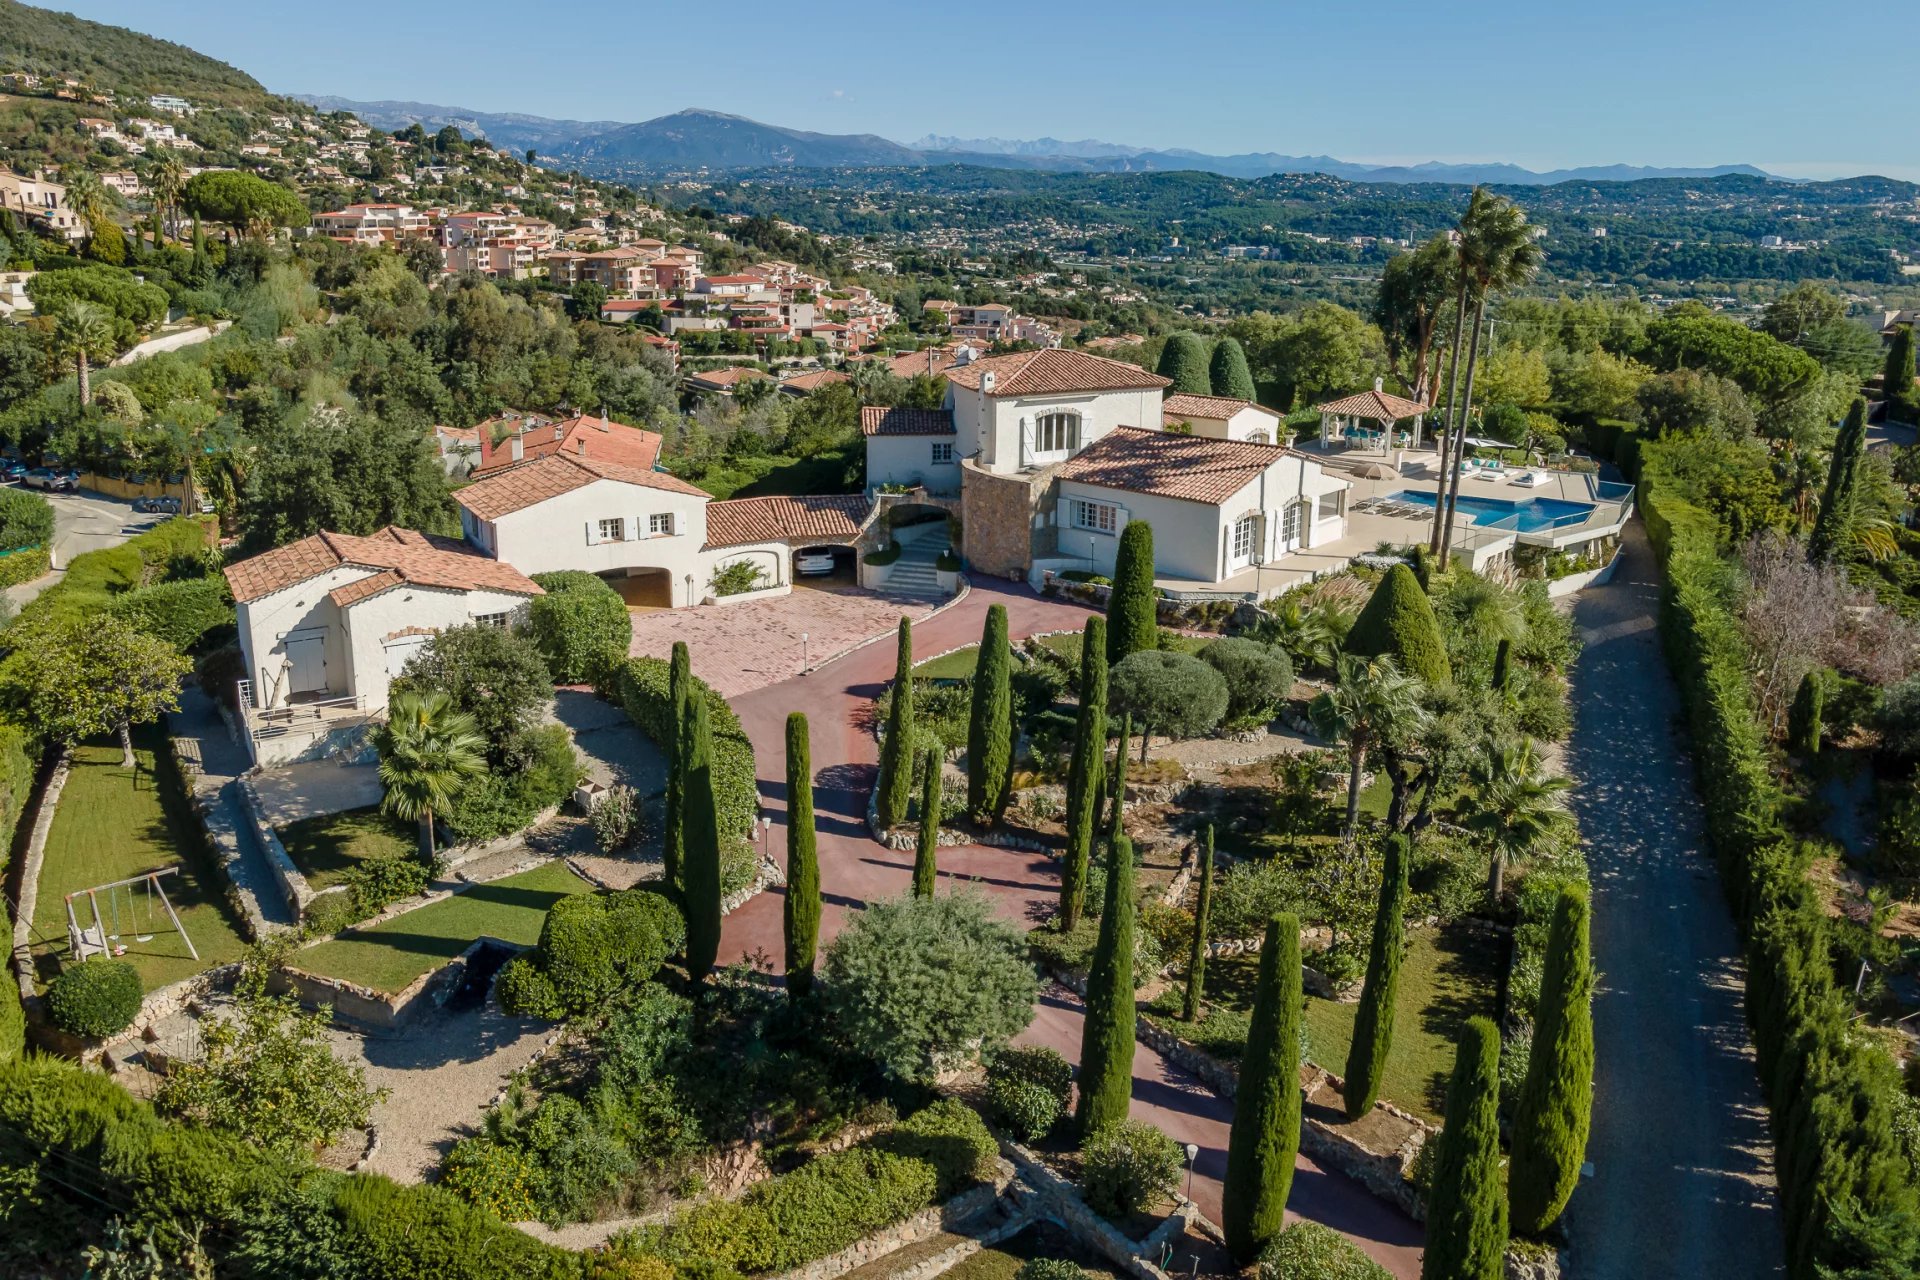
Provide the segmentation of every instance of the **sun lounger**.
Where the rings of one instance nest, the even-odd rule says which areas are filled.
[[[1538,470],[1525,470],[1514,476],[1512,480],[1512,484],[1528,487],[1539,487],[1549,483],[1550,477],[1546,472]]]

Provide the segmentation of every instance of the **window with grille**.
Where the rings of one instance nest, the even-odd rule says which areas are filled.
[[[603,542],[624,540],[624,520],[620,518],[600,519],[597,524],[599,540]]]
[[[648,531],[651,536],[667,536],[673,534],[673,513],[655,513],[648,516]]]
[[[1074,526],[1079,529],[1110,534],[1115,532],[1118,524],[1118,509],[1111,504],[1077,499],[1072,503]]]
[[[931,463],[936,464],[951,464],[954,459],[954,445],[949,442],[936,442],[931,445]]]
[[[1289,542],[1297,540],[1300,534],[1303,504],[1297,502],[1288,505],[1284,511],[1282,534],[1283,540]]]
[[[477,626],[505,629],[508,624],[509,615],[505,612],[499,612],[480,615],[473,617],[473,624]]]
[[[1069,413],[1054,413],[1040,416],[1035,423],[1035,452],[1040,453],[1070,453],[1079,447],[1080,415]]]
[[[1231,553],[1234,560],[1245,561],[1251,558],[1256,545],[1258,519],[1250,514],[1237,519],[1232,529]]]

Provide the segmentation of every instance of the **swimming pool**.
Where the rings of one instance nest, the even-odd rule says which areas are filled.
[[[1457,509],[1470,515],[1473,525],[1511,529],[1525,533],[1582,523],[1596,509],[1592,504],[1536,496],[1519,500],[1504,500],[1461,494],[1457,500]],[[1393,501],[1431,509],[1435,504],[1436,494],[1405,489],[1391,496]]]

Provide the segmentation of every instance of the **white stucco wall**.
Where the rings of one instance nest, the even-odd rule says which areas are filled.
[[[1249,441],[1259,434],[1264,436],[1263,443],[1278,444],[1282,421],[1278,418],[1257,408],[1245,407],[1227,419],[1192,418],[1186,419],[1193,435],[1219,439]]]
[[[706,539],[705,497],[603,479],[493,520],[491,542],[469,531],[469,540],[528,575],[568,569],[607,574],[633,568],[663,568],[678,581],[691,572],[702,580],[700,549]],[[598,540],[597,521],[615,518],[625,520],[626,539],[612,542]],[[648,536],[648,517],[659,512],[676,516],[676,534]]]
[[[1018,471],[1029,465],[1064,460],[1065,454],[1030,457],[1022,452],[1022,420],[1027,423],[1026,435],[1031,438],[1034,423],[1045,414],[1063,412],[1081,415],[1080,447],[1084,448],[1120,425],[1156,429],[1162,426],[1161,392],[1156,388],[1031,397],[990,396],[949,384],[948,407],[952,410],[958,439],[957,452],[964,457],[979,449],[981,465],[1002,475]]]
[[[327,598],[332,590],[372,575],[373,569],[343,566],[265,597],[237,605],[236,616],[242,650],[259,705],[265,708],[286,706],[289,696],[285,643],[289,634],[323,631],[328,692],[344,695],[351,691],[350,662],[346,636],[336,606]]]
[[[867,467],[867,485],[872,486],[889,483],[923,483],[936,492],[957,492],[960,484],[960,469],[957,461],[941,464],[932,463],[933,444],[942,443],[953,446],[953,456],[957,459],[962,453],[956,436],[871,436],[866,439]]]
[[[395,635],[412,627],[436,632],[469,624],[479,617],[507,613],[510,625],[525,621],[530,597],[486,590],[462,591],[404,585],[353,604],[345,610],[345,645],[351,661],[351,691],[369,712],[385,708],[391,679],[388,660],[388,645],[397,641],[403,646],[419,637],[400,638]]]

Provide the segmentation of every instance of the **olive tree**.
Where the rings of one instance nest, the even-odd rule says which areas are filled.
[[[1143,730],[1142,759],[1146,757],[1146,742],[1154,730],[1175,738],[1191,738],[1208,732],[1220,724],[1227,711],[1229,696],[1226,679],[1212,666],[1189,654],[1160,650],[1134,652],[1113,667],[1110,677],[1110,698],[1115,710],[1131,715]]]

